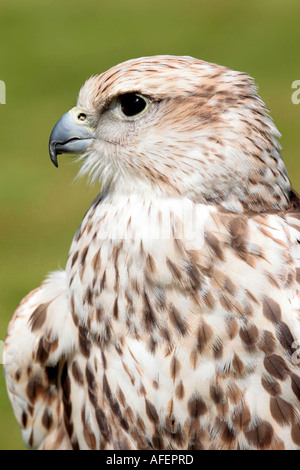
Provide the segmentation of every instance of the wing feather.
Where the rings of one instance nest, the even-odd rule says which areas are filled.
[[[71,447],[63,422],[63,408],[60,378],[64,358],[68,356],[74,348],[75,329],[69,310],[66,293],[66,277],[64,271],[59,271],[54,273],[38,288],[33,291],[24,298],[15,312],[9,324],[3,355],[4,369],[9,397],[13,407],[15,415],[20,426],[25,444],[30,448],[50,449],[55,448],[67,449]]]

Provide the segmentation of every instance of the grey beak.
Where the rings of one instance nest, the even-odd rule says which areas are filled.
[[[59,121],[57,122],[52,131],[49,142],[49,151],[51,160],[56,167],[58,168],[57,155],[62,154],[79,154],[86,150],[93,137],[92,130],[86,126],[81,120],[76,121],[78,113],[74,112],[75,108],[63,115]]]

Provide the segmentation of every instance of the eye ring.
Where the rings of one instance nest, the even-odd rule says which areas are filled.
[[[148,100],[143,96],[136,93],[127,93],[122,95],[119,95],[118,100],[122,113],[128,118],[134,117],[139,115],[143,113],[147,109],[148,105]]]

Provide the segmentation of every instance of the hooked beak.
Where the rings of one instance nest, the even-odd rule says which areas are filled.
[[[75,107],[61,117],[54,127],[51,134],[49,142],[49,151],[51,160],[56,167],[58,168],[57,155],[62,154],[79,154],[86,150],[93,138],[93,130],[86,125],[85,120],[86,116],[79,108]]]

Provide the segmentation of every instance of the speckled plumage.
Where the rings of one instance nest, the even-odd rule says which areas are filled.
[[[101,179],[103,191],[92,204],[74,238],[65,271],[53,273],[45,282],[22,301],[9,324],[4,357],[8,392],[26,444],[32,448],[117,449],[300,449],[300,380],[298,350],[299,330],[300,204],[298,195],[292,190],[277,140],[279,134],[248,75],[189,57],[158,56],[128,61],[88,80],[79,93],[78,108],[87,113],[89,126],[95,130],[94,139],[82,157],[82,173],[89,173],[94,181]],[[116,97],[131,91],[147,97],[149,104],[144,112],[132,119],[121,115]]]

